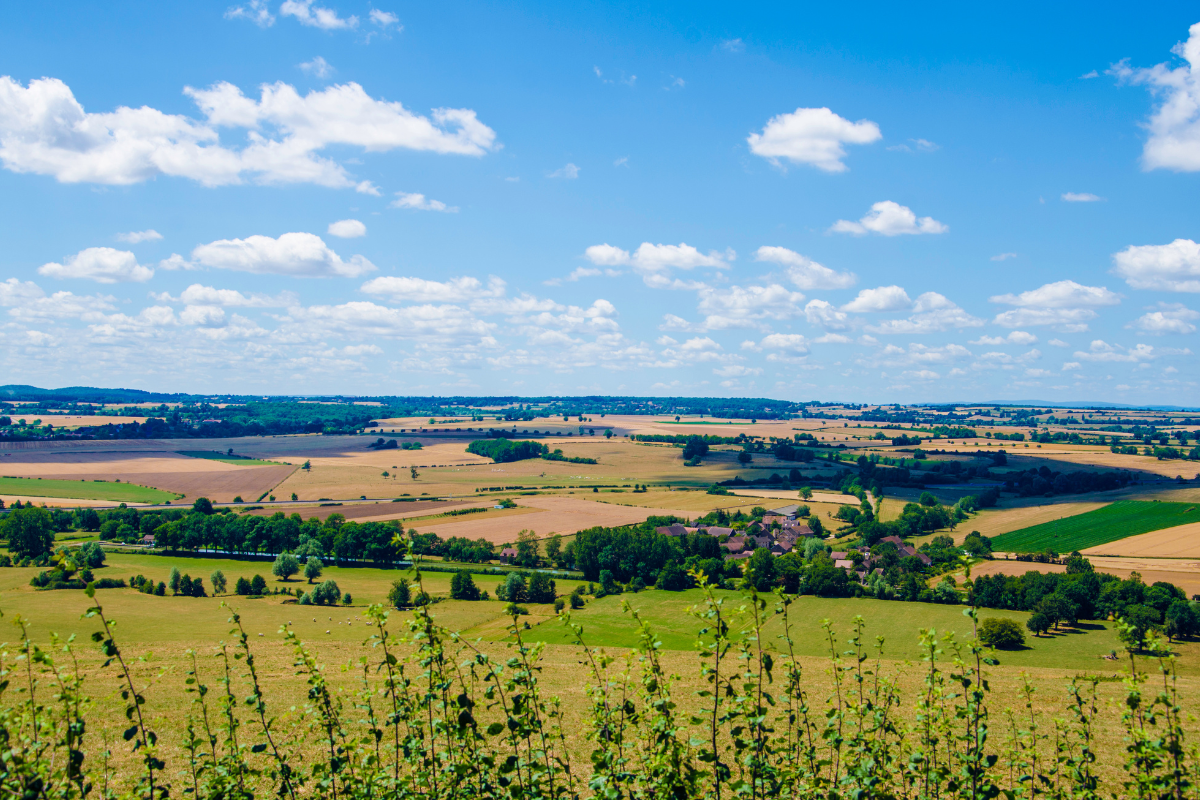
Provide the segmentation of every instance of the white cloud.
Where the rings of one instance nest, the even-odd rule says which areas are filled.
[[[272,274],[296,277],[358,277],[377,268],[362,255],[355,255],[345,262],[314,233],[284,233],[277,239],[256,234],[243,239],[221,240],[199,246],[192,251],[193,261],[204,266],[261,274]]]
[[[287,307],[299,305],[298,297],[293,292],[283,292],[274,297],[258,293],[245,294],[237,290],[227,289],[220,289],[199,284],[192,284],[181,293],[179,301],[191,306],[210,306],[256,308]]]
[[[1065,372],[1070,371],[1076,371],[1081,369],[1082,365],[1078,362],[1064,362],[1061,369]]]
[[[250,0],[246,5],[231,7],[224,14],[225,19],[247,19],[262,27],[269,27],[274,24],[275,18],[269,11],[267,0]]]
[[[1079,76],[1079,79],[1084,80],[1093,79],[1099,77],[1099,72],[1094,69],[1090,71]]]
[[[320,79],[324,79],[333,74],[336,70],[321,56],[316,56],[312,60],[299,64],[298,67],[305,72],[311,74]]]
[[[1190,322],[1200,318],[1200,313],[1179,304],[1160,304],[1160,310],[1152,311],[1143,315],[1128,326],[1145,332],[1157,334],[1169,333],[1178,334],[1187,334],[1195,332],[1198,327]]]
[[[919,296],[913,306],[913,314],[905,320],[890,320],[866,327],[869,332],[879,334],[919,334],[971,327],[979,327],[985,324],[984,320],[971,315],[944,296],[935,292],[926,292]]]
[[[45,294],[41,288],[31,281],[22,282],[18,278],[12,277],[0,283],[0,306],[9,307],[20,305],[43,298]]]
[[[38,268],[38,273],[45,276],[61,279],[86,279],[107,284],[122,282],[145,282],[154,276],[154,270],[138,264],[135,255],[128,251],[121,251],[106,247],[91,247],[64,259],[62,263],[47,263]]]
[[[1061,195],[1061,200],[1067,202],[1099,202],[1105,199],[1092,193],[1084,193],[1066,192]]]
[[[1188,63],[1172,69],[1164,62],[1149,68],[1131,68],[1126,60],[1115,65],[1107,72],[1128,83],[1147,85],[1152,95],[1162,100],[1144,126],[1150,134],[1143,147],[1142,166],[1147,170],[1162,168],[1183,171],[1200,171],[1200,22],[1190,26],[1188,40],[1173,47],[1172,52]]]
[[[160,240],[164,237],[154,229],[148,229],[143,231],[136,231],[117,234],[116,237],[119,241],[123,241],[132,244],[136,244],[145,241],[151,241]]]
[[[358,220],[352,219],[346,219],[331,223],[328,227],[327,233],[340,238],[358,238],[366,235],[367,230],[365,224]]]
[[[491,276],[486,286],[475,277],[461,277],[442,282],[410,277],[383,276],[366,282],[361,288],[364,293],[385,296],[395,302],[430,303],[463,303],[479,299],[504,297],[507,284],[499,277]]]
[[[700,290],[698,310],[706,315],[705,326],[711,330],[750,327],[764,327],[763,319],[782,320],[797,316],[800,312],[800,304],[805,299],[803,294],[790,291],[777,283],[765,286],[738,286],[706,287]]]
[[[1177,239],[1167,245],[1131,246],[1113,255],[1115,265],[1113,272],[1124,279],[1131,287],[1139,289],[1153,289],[1184,292],[1200,292],[1200,245],[1189,239]]]
[[[741,38],[733,38],[731,39],[725,39],[720,41],[720,47],[728,52],[735,53],[740,53],[745,51],[745,44]]]
[[[182,270],[197,270],[202,269],[201,265],[188,261],[178,254],[173,254],[167,258],[159,261],[158,268],[171,271]]]
[[[558,169],[547,174],[548,178],[576,179],[580,172],[580,168],[573,163],[567,163],[566,165]]]
[[[889,146],[886,149],[890,151],[911,152],[915,150],[925,152],[934,152],[941,148],[939,145],[931,141],[921,138],[917,138],[907,140],[913,144],[900,144]]]
[[[761,134],[752,133],[747,140],[751,152],[778,164],[780,159],[786,159],[794,164],[808,164],[827,172],[841,172],[848,169],[842,161],[846,154],[843,144],[869,144],[883,137],[877,124],[866,119],[852,123],[826,108],[798,108],[795,112],[778,115],[768,121]]]
[[[1006,344],[1029,345],[1038,341],[1038,337],[1030,333],[1023,331],[1013,331],[1006,337],[999,337],[984,335],[978,339],[970,342],[970,344],[981,345],[990,345],[992,346]],[[1052,344],[1058,340],[1052,340]]]
[[[341,18],[334,10],[314,5],[314,0],[286,0],[282,4],[279,12],[281,16],[291,16],[303,25],[324,30],[348,30],[357,27],[359,19],[355,16]]]
[[[1070,343],[1057,338],[1055,338],[1048,341],[1048,344],[1052,345],[1052,346],[1065,348],[1070,347]]]
[[[758,248],[755,257],[757,261],[776,263],[787,268],[788,277],[798,288],[806,290],[849,288],[857,282],[857,277],[852,273],[839,273],[787,248],[774,246],[763,246]]]
[[[829,331],[849,330],[852,326],[849,315],[836,309],[831,303],[818,299],[813,299],[806,305],[804,311],[806,320],[811,324]]]
[[[1094,310],[1085,308],[1073,309],[1056,309],[1020,308],[1000,313],[994,318],[993,322],[1004,327],[1011,328],[1049,326],[1066,333],[1087,331],[1089,322],[1097,316]]]
[[[997,295],[990,298],[991,302],[1029,308],[1043,308],[1048,309],[1094,307],[1114,305],[1120,303],[1120,296],[1103,287],[1098,287],[1082,285],[1072,280],[1064,280],[1046,284],[1036,289],[1014,294]]]
[[[766,336],[758,343],[757,347],[763,350],[774,351],[773,355],[793,358],[807,354],[809,350],[809,340],[801,334],[792,334],[774,333]],[[770,355],[767,360],[775,360]]]
[[[379,192],[369,182],[353,180],[342,165],[317,153],[330,145],[350,145],[375,153],[400,148],[446,154],[480,156],[495,147],[495,134],[468,109],[436,108],[430,117],[416,115],[397,102],[374,100],[356,83],[331,86],[302,96],[291,86],[280,82],[262,87],[259,101],[244,96],[239,88],[223,81],[203,90],[184,88],[206,116],[204,121],[153,109],[120,107],[109,113],[87,113],[64,82],[50,78],[32,80],[26,88],[6,75],[0,78],[0,161],[12,172],[50,175],[65,183],[135,184],[162,175],[189,178],[209,187],[242,183],[248,177],[265,184],[308,183],[375,194]],[[218,130],[223,127],[250,129],[248,145],[239,150],[221,145]]]
[[[889,285],[860,291],[855,299],[842,306],[843,311],[855,313],[882,312],[905,310],[912,306],[912,302],[903,288],[895,285]]]
[[[1100,362],[1119,362],[1136,363],[1157,358],[1154,347],[1144,344],[1138,344],[1132,349],[1112,345],[1102,340],[1095,340],[1091,343],[1088,351],[1075,351],[1074,357],[1081,360]]]
[[[429,211],[434,211],[450,213],[457,213],[459,210],[457,206],[447,206],[444,202],[426,198],[425,194],[415,193],[396,192],[397,199],[392,202],[389,207]]]
[[[399,17],[395,13],[383,11],[378,9],[371,9],[369,16],[372,23],[382,28],[386,29],[393,26],[398,26],[399,22]]]
[[[1019,254],[1011,252],[1004,252],[991,257],[990,259],[991,261],[1000,262],[1013,258],[1017,258]]]
[[[938,234],[947,232],[949,227],[929,217],[917,218],[910,208],[891,201],[881,201],[872,205],[871,211],[858,221],[838,220],[829,230],[833,232],[850,233],[858,235],[874,232],[885,236],[927,234]]]
[[[655,244],[644,242],[633,253],[608,244],[590,246],[585,251],[585,257],[594,264],[601,266],[631,266],[643,275],[661,275],[673,268],[689,270],[699,267],[723,268],[728,266],[727,262],[735,258],[736,254],[729,249],[724,253],[710,251],[706,256],[694,247],[685,243],[677,245]]]

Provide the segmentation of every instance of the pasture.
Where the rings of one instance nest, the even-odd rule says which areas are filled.
[[[150,487],[130,483],[94,479],[64,480],[0,476],[0,496],[14,496],[98,500],[117,502],[154,504],[173,501],[177,494]]]
[[[1003,534],[992,539],[993,549],[998,552],[1038,552],[1049,550],[1064,553],[1104,545],[1130,536],[1200,521],[1200,503],[1188,503],[1126,500],[1115,502],[1098,509]]]

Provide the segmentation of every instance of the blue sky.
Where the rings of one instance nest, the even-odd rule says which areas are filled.
[[[948,4],[919,7],[761,5],[747,11],[718,5],[246,2],[231,5],[123,3],[65,11],[18,3],[0,8],[0,333],[8,382],[208,392],[415,394],[727,394],[874,402],[1025,399],[1195,404],[1200,296],[1200,233],[1195,201],[1200,169],[1200,27],[1194,6],[1156,3],[1151,14],[1120,4],[1024,5],[983,13]]]

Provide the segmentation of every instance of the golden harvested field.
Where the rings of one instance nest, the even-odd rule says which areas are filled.
[[[14,420],[25,419],[31,424],[39,418],[42,425],[53,425],[56,429],[61,427],[70,429],[82,427],[98,426],[112,424],[127,424],[131,422],[144,423],[149,417],[140,416],[76,415],[66,415],[46,414],[36,415],[26,414],[22,415],[14,415]]]
[[[970,532],[975,531],[990,537],[1094,510],[1106,505],[1112,500],[1098,501],[1053,502],[1045,503],[1046,498],[1041,498],[1044,504],[1013,508],[985,509],[967,523],[963,523],[954,534],[956,542],[961,542]]]
[[[1128,556],[1154,558],[1200,558],[1200,523],[1192,523],[1137,535],[1087,549],[1081,552],[1086,555]]]
[[[520,497],[516,500],[522,509],[536,509],[538,513],[527,513],[509,518],[475,519],[473,514],[460,521],[439,522],[435,525],[418,523],[413,526],[420,531],[433,530],[444,539],[454,535],[472,539],[483,538],[498,544],[515,541],[520,531],[528,529],[544,538],[554,533],[567,534],[597,526],[614,526],[644,521],[648,515],[675,515],[685,517],[696,516],[696,512],[679,509],[638,507],[614,505],[574,496],[551,496]]]
[[[1147,585],[1160,581],[1170,582],[1182,588],[1189,596],[1200,593],[1200,562],[1183,560],[1120,558],[1089,556],[1089,560],[1097,571],[1113,574],[1123,579],[1136,570]],[[1060,564],[1041,564],[1033,562],[997,559],[972,565],[972,576],[997,574],[1020,575],[1030,571],[1045,572],[1065,572],[1065,566]]]

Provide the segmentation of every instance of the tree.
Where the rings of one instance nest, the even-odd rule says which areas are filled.
[[[82,510],[78,513],[79,525],[83,530],[91,532],[99,530],[100,524],[100,520],[98,512],[90,507]]]
[[[1070,554],[1066,560],[1066,574],[1085,574],[1094,572],[1093,566],[1089,560],[1082,556],[1079,552],[1075,551]]]
[[[263,595],[266,591],[267,588],[265,579],[259,574],[255,574],[250,583],[252,595]]]
[[[1013,649],[1025,644],[1025,635],[1017,621],[1005,618],[985,618],[980,625],[979,634],[980,640],[984,645],[998,649]]]
[[[304,574],[307,580],[310,584],[317,578],[321,577],[323,570],[323,562],[315,556],[309,556],[304,567]]]
[[[558,565],[561,559],[562,547],[562,535],[555,533],[550,536],[546,544],[545,551],[547,560],[553,564]]]
[[[1169,640],[1194,636],[1200,629],[1200,622],[1190,604],[1185,600],[1177,599],[1169,607],[1166,613],[1164,629],[1168,636]]]
[[[336,605],[343,596],[336,582],[332,580],[326,580],[310,592],[312,602],[318,605]]]
[[[194,501],[192,509],[195,512],[207,515],[212,515],[214,511],[211,501],[205,497],[199,497]]]
[[[516,563],[527,568],[535,568],[538,564],[538,542],[536,536],[532,530],[523,530],[518,533]]]
[[[235,586],[235,593],[238,595],[250,595],[252,591],[250,581],[243,576],[240,576],[237,580]]]
[[[300,565],[297,558],[290,553],[281,553],[275,560],[272,569],[272,574],[280,578],[281,580],[286,581],[293,575],[300,571]]]
[[[410,469],[411,480],[415,481],[419,478],[419,473],[416,466],[411,466]]]
[[[213,586],[213,590],[214,594],[224,594],[227,587],[227,581],[221,570],[217,570],[210,574],[210,580]]]
[[[602,595],[616,594],[620,593],[621,588],[616,584],[614,574],[609,570],[605,569],[600,571],[599,575]]]
[[[38,559],[48,555],[52,552],[54,537],[54,529],[50,514],[47,509],[30,506],[11,511],[3,523],[3,535],[8,540],[10,551],[20,558]]]
[[[402,579],[394,581],[388,595],[388,602],[394,607],[398,609],[407,608],[411,601],[411,592],[410,585],[407,579]]]
[[[760,592],[771,592],[776,582],[776,572],[775,559],[769,549],[764,547],[760,547],[755,549],[748,563],[745,575],[746,582]]]
[[[177,567],[173,567],[168,580],[168,587],[174,595],[179,593],[181,582],[181,575]]]
[[[1120,620],[1124,624],[1120,625],[1119,634],[1121,640],[1131,649],[1137,650],[1141,649],[1147,633],[1158,626],[1161,620],[1159,613],[1154,609],[1145,605],[1135,604],[1127,607]]]
[[[544,572],[535,572],[530,578],[528,585],[528,598],[531,603],[552,603],[556,596],[556,583]]]
[[[461,570],[454,573],[451,580],[450,589],[450,599],[473,601],[480,599],[481,594],[470,573],[465,570]]]
[[[104,566],[106,558],[106,554],[97,542],[87,542],[79,548],[76,554],[76,560],[80,565],[95,569]]]
[[[1040,636],[1048,631],[1051,627],[1052,621],[1046,614],[1040,611],[1035,611],[1028,619],[1026,623],[1027,628],[1035,634],[1035,636]]]
[[[527,586],[524,577],[519,573],[510,573],[506,578],[504,582],[498,585],[497,590],[497,599],[511,603],[527,602],[529,598]]]
[[[927,491],[920,494],[918,501],[920,505],[926,507],[935,507],[939,505],[939,501],[937,497],[930,492]]]
[[[799,495],[800,499],[806,500],[810,500],[813,495],[813,491],[810,487],[804,486],[799,491]]]
[[[741,451],[743,452],[738,453],[737,458],[738,462],[743,465],[751,463],[753,460],[752,454],[746,451]]]
[[[655,586],[659,589],[670,591],[682,591],[691,587],[691,579],[678,563],[672,560],[667,562],[659,572]]]
[[[697,460],[706,456],[709,450],[709,445],[700,435],[695,435],[688,438],[684,445],[682,457],[686,460]]]

